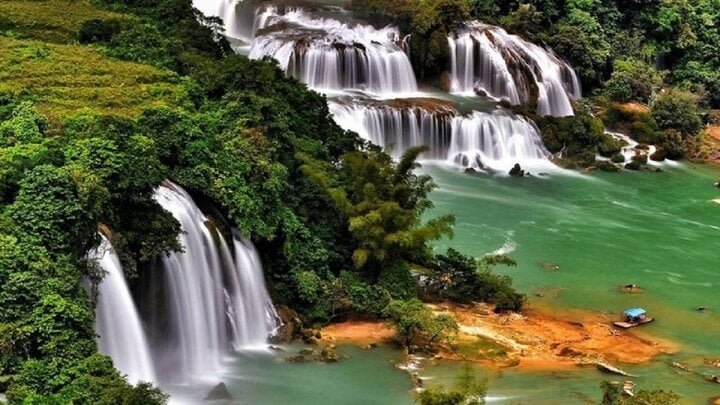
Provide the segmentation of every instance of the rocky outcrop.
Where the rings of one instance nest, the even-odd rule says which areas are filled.
[[[303,323],[298,313],[286,306],[282,305],[278,305],[276,308],[277,313],[282,322],[282,326],[278,328],[274,336],[270,337],[270,343],[275,344],[285,344],[298,337],[302,331]]]
[[[208,401],[225,400],[232,400],[234,399],[223,382],[221,382],[214,387],[202,400]]]

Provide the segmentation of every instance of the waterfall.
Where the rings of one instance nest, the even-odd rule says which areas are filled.
[[[287,7],[282,15],[275,15],[268,23],[269,15],[278,10],[269,8],[259,15],[264,15],[263,25],[267,25],[270,32],[255,37],[249,55],[253,60],[269,56],[277,60],[281,68],[290,75],[306,83],[312,88],[320,91],[359,90],[380,94],[412,93],[417,91],[417,82],[408,56],[403,49],[404,42],[397,28],[390,26],[380,29],[364,24],[351,24],[328,18],[315,17],[302,9]],[[272,32],[272,26],[282,28]]]
[[[550,51],[524,40],[518,36],[509,34],[501,28],[474,22],[470,22],[465,30],[449,36],[448,41],[450,53],[451,83],[451,91],[457,93],[471,93],[482,92],[494,98],[506,100],[515,105],[537,102],[537,112],[542,115],[566,116],[573,115],[571,98],[581,98],[581,86],[573,69]]]
[[[99,264],[106,274],[99,285],[95,329],[98,336],[99,350],[112,358],[115,366],[121,373],[127,375],[129,382],[135,384],[140,381],[156,382],[155,371],[147,340],[136,308],[126,282],[120,262],[108,240],[103,235],[101,245],[89,256],[97,259]]]
[[[411,146],[426,145],[431,150],[423,156],[427,159],[447,161],[467,167],[482,169],[508,170],[516,163],[533,162],[545,159],[549,154],[543,145],[537,128],[531,121],[503,110],[496,110],[490,113],[475,111],[468,115],[463,115],[452,109],[445,107],[432,109],[417,107],[396,107],[385,105],[346,104],[331,101],[330,110],[335,120],[342,128],[356,132],[362,137],[374,143],[392,150],[392,155],[396,158]]]
[[[178,238],[185,251],[172,253],[162,260],[165,283],[171,338],[165,353],[165,365],[175,370],[182,370],[184,379],[202,378],[211,375],[220,369],[222,357],[232,349],[238,350],[263,344],[275,328],[277,317],[264,285],[262,269],[251,242],[234,237],[232,248],[225,241],[222,235],[196,205],[188,193],[177,185],[168,182],[156,190],[155,199],[180,222],[183,232]]]

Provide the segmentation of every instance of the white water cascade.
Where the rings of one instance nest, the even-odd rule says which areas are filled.
[[[277,317],[264,284],[262,269],[252,243],[235,237],[231,249],[221,234],[197,206],[187,192],[177,185],[168,182],[156,191],[155,199],[180,222],[183,231],[179,239],[185,251],[178,253],[172,253],[163,259],[163,266],[171,337],[163,365],[183,372],[183,379],[198,379],[212,375],[220,369],[222,357],[232,349],[238,350],[263,346],[276,327]]]
[[[543,146],[537,127],[526,119],[500,109],[489,113],[475,111],[468,115],[462,115],[457,111],[447,108],[433,110],[417,107],[402,108],[382,105],[344,104],[330,102],[330,110],[338,124],[345,129],[355,131],[362,137],[382,146],[392,148],[392,153],[396,158],[411,146],[426,145],[431,150],[423,156],[427,159],[445,160],[467,167],[507,171],[516,163],[526,164],[545,159],[550,154]]]
[[[262,8],[256,8],[253,2],[248,2],[241,0],[193,0],[193,6],[199,10],[206,16],[212,16],[219,17],[223,20],[225,27],[225,35],[230,38],[239,39],[247,43],[252,42],[258,30],[262,29],[268,25],[272,17],[277,16],[277,7],[269,6]]]
[[[344,22],[333,19],[314,16],[302,9],[287,7],[282,14],[271,16],[278,8],[271,7],[255,14],[263,16],[262,25],[267,25],[268,32],[254,38],[249,55],[253,60],[269,56],[277,60],[284,71],[304,82],[310,87],[319,91],[360,90],[378,94],[409,94],[417,91],[417,83],[409,58],[402,48],[402,40],[398,29],[391,26],[377,29],[370,25]],[[275,32],[272,27],[280,27]]]
[[[106,273],[98,287],[98,295],[95,330],[98,335],[98,342],[99,350],[112,358],[115,366],[121,373],[127,375],[129,382],[135,384],[140,381],[155,382],[156,378],[153,361],[150,352],[147,339],[135,305],[127,285],[119,259],[106,237],[102,236],[101,245],[89,256],[96,259],[101,267]]]
[[[570,99],[581,97],[581,86],[573,69],[550,51],[524,40],[518,36],[509,34],[501,28],[471,21],[465,30],[448,37],[452,81],[451,91],[457,93],[473,93],[481,91],[494,98],[507,100],[512,104],[525,104],[537,100],[537,113],[544,115],[565,116],[574,115]]]

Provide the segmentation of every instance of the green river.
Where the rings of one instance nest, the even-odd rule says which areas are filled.
[[[626,307],[643,306],[657,321],[642,328],[642,334],[669,340],[679,348],[678,354],[661,356],[649,364],[638,366],[620,365],[636,376],[637,389],[668,388],[682,395],[682,404],[701,404],[720,393],[720,385],[705,381],[700,374],[720,374],[720,369],[703,364],[704,357],[720,359],[720,217],[719,190],[711,185],[720,175],[716,168],[685,163],[678,167],[663,166],[661,173],[638,172],[578,174],[523,178],[493,177],[460,173],[458,169],[428,164],[420,170],[433,176],[439,188],[431,194],[436,207],[427,215],[453,212],[457,218],[454,238],[436,243],[440,251],[449,246],[478,257],[491,252],[507,252],[519,263],[516,268],[496,268],[513,277],[518,288],[530,297],[530,306],[549,307],[558,312],[566,308],[580,308],[604,312],[615,318]],[[284,364],[279,359],[298,350],[292,345],[286,355],[259,354],[238,356],[229,363],[225,381],[233,395],[244,404],[412,404],[410,377],[392,364],[401,360],[402,352],[386,347],[369,351],[347,346],[338,350],[349,357],[337,364]],[[592,368],[557,372],[518,371],[510,368],[497,372],[478,367],[480,373],[490,378],[489,402],[515,404],[578,404],[597,403],[601,396],[599,385],[603,379],[621,380],[625,378],[605,375]],[[420,375],[429,378],[427,384],[450,384],[460,364],[442,363],[420,370]],[[631,282],[644,288],[642,294],[621,294],[617,287]],[[670,366],[670,362],[681,362],[697,373],[686,373]],[[559,271],[547,271],[539,263],[551,263],[559,266]],[[703,313],[695,309],[702,305],[710,309]]]

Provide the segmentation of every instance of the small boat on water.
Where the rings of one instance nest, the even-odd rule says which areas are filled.
[[[642,308],[630,308],[623,312],[624,317],[624,321],[618,321],[613,323],[613,325],[620,328],[627,329],[648,323],[654,321],[654,318],[649,317],[646,315],[646,311]]]

